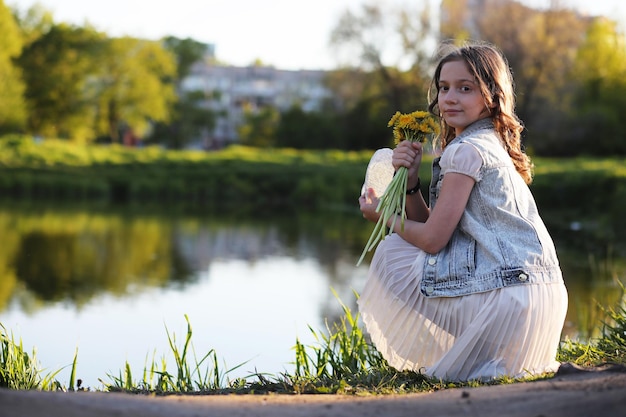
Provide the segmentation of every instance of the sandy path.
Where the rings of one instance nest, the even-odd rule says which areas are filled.
[[[605,417],[626,416],[626,373],[602,371],[570,374],[543,381],[474,388],[450,389],[432,393],[396,396],[381,396],[289,395],[167,396],[163,397],[96,392],[79,392],[73,393],[0,390],[0,417],[198,417],[202,416],[219,417],[310,417],[329,416],[338,417],[449,416],[566,417],[601,416]]]

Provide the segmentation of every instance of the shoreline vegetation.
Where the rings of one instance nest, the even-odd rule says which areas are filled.
[[[168,205],[207,209],[223,207],[275,210],[296,208],[342,210],[355,204],[372,151],[301,151],[289,149],[262,149],[234,146],[216,152],[170,151],[156,147],[128,148],[117,145],[76,145],[54,140],[37,141],[29,136],[0,136],[0,203],[23,201],[54,203],[92,203],[108,205]],[[269,374],[257,373],[245,378],[229,378],[229,373],[244,364],[223,370],[214,349],[197,356],[192,343],[192,327],[187,318],[187,333],[182,344],[166,329],[167,340],[174,363],[153,355],[141,370],[132,369],[127,362],[117,375],[107,375],[108,381],[100,380],[106,391],[165,394],[172,393],[222,394],[227,393],[256,394],[260,393],[377,394],[423,392],[453,387],[482,385],[478,381],[461,384],[436,380],[414,372],[398,372],[388,366],[360,329],[357,315],[342,303],[344,317],[321,331],[311,329],[318,343],[307,347],[296,340],[294,347],[294,373]],[[626,204],[626,167],[620,158],[582,157],[566,159],[534,157],[536,169],[532,188],[540,207],[558,211],[565,230],[573,220],[582,218],[616,237],[626,228],[626,220],[620,214]],[[55,380],[60,370],[46,373],[38,363],[35,351],[28,352],[22,342],[0,323],[0,388],[73,391],[93,389],[82,386],[76,366],[79,350],[75,352],[68,385]],[[556,359],[582,366],[595,366],[608,363],[626,364],[626,305],[622,287],[622,301],[617,309],[604,309],[606,322],[598,323],[602,336],[585,341],[563,340]],[[430,182],[429,161],[425,161],[421,175],[424,184]],[[508,383],[516,380],[504,378],[490,383]]]
[[[157,358],[156,351],[137,375],[127,361],[116,375],[107,374],[107,379],[100,379],[103,389],[82,386],[77,371],[78,347],[74,355],[68,385],[55,379],[61,369],[46,373],[37,360],[35,348],[30,354],[25,350],[22,340],[18,339],[0,323],[0,388],[19,390],[64,391],[96,391],[162,395],[177,394],[200,395],[247,394],[322,394],[367,395],[402,394],[437,391],[442,389],[506,384],[552,378],[553,373],[521,378],[502,377],[491,381],[452,382],[426,376],[418,372],[406,371],[399,372],[389,366],[372,344],[368,341],[359,324],[359,314],[351,311],[335,294],[343,310],[341,319],[322,330],[310,329],[316,340],[315,344],[303,345],[297,338],[294,347],[294,372],[275,374],[256,372],[245,377],[229,378],[230,373],[245,363],[224,370],[219,366],[218,354],[213,348],[199,357],[192,343],[193,329],[186,315],[187,330],[182,345],[177,344],[176,335],[165,329],[173,365],[164,356]],[[605,365],[626,367],[626,293],[622,285],[621,304],[616,308],[603,309],[607,317],[601,324],[601,335],[588,341],[561,340],[556,360],[575,368],[597,367]]]
[[[130,148],[119,145],[78,145],[55,139],[38,141],[29,136],[9,135],[0,137],[0,201],[25,200],[52,202],[91,202],[109,204],[168,204],[202,208],[246,204],[257,210],[261,207],[270,209],[306,206],[312,210],[331,206],[354,205],[363,181],[366,168],[373,151],[301,150],[278,148],[263,149],[243,146],[233,146],[213,152],[168,150],[158,147]],[[540,206],[544,200],[550,208],[576,208],[585,214],[591,208],[605,207],[617,211],[626,204],[626,166],[621,158],[580,157],[573,158],[552,158],[534,157],[535,177],[531,187]],[[423,185],[430,182],[430,157],[425,157],[420,174]],[[586,198],[581,198],[580,191],[585,192]]]

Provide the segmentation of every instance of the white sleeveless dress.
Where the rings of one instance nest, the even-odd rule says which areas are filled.
[[[522,377],[557,371],[559,364],[555,359],[567,310],[567,291],[562,283],[511,286],[487,292],[455,297],[427,298],[419,290],[426,253],[392,233],[379,243],[371,262],[367,280],[358,300],[361,318],[374,344],[391,366],[398,370],[411,370],[448,381],[489,380],[501,376]],[[369,163],[363,190],[373,185],[379,198],[380,183],[392,179],[391,149],[376,152]],[[462,172],[467,166],[458,166],[454,171]],[[463,157],[455,159],[463,165]]]

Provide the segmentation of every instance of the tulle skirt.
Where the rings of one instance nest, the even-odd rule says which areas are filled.
[[[455,297],[427,298],[419,291],[425,253],[393,233],[380,243],[373,257],[367,281],[358,301],[360,314],[372,341],[391,366],[399,370],[413,370],[448,381],[487,380],[501,376],[522,377],[556,371],[559,365],[555,358],[567,309],[567,293],[563,283],[517,285],[487,292]]]

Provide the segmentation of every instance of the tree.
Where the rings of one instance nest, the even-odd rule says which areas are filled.
[[[26,97],[31,110],[29,117],[29,129],[38,134],[82,141],[92,140],[99,136],[105,135],[113,141],[120,141],[121,132],[131,132],[140,137],[147,133],[153,122],[166,121],[171,117],[171,108],[175,100],[174,82],[176,75],[176,67],[174,57],[162,47],[160,42],[127,38],[111,38],[88,27],[83,28],[64,24],[53,24],[49,30],[25,48],[18,61],[24,72],[27,86]]]
[[[52,26],[54,26],[54,21],[52,13],[41,5],[37,3],[23,12],[17,9],[12,10],[14,17],[21,31],[25,47],[38,39],[44,34],[51,30]]]
[[[209,48],[208,44],[200,42],[190,38],[181,39],[173,36],[168,36],[163,39],[164,47],[176,57],[177,69],[177,80],[180,81],[184,79],[190,72],[192,66],[203,59]]]
[[[304,112],[299,106],[295,106],[281,114],[280,121],[276,134],[276,146],[281,147],[287,147],[301,149],[346,149],[346,144],[341,134],[340,127],[336,116],[321,112]]]
[[[441,0],[441,12],[442,16],[440,26],[440,31],[439,38],[443,40],[455,39],[458,42],[467,40],[473,38],[476,34],[476,29],[474,23],[473,13],[483,11],[477,11],[475,7],[468,6],[468,0]]]
[[[29,106],[28,127],[31,132],[46,136],[86,140],[94,137],[94,110],[93,101],[97,93],[91,88],[95,75],[99,70],[105,36],[90,28],[83,28],[62,24],[54,24],[49,30],[26,47],[17,61],[22,69],[26,85],[26,99]]]
[[[351,149],[374,148],[389,145],[390,135],[385,125],[395,111],[407,112],[426,107],[427,73],[431,64],[428,46],[434,38],[433,20],[428,5],[418,9],[383,9],[378,4],[363,5],[359,14],[348,10],[342,15],[331,35],[331,44],[339,55],[344,54],[346,65],[329,76],[327,83],[344,104],[344,128],[346,142]]]
[[[478,39],[494,44],[503,51],[513,72],[517,102],[516,110],[526,127],[525,144],[535,152],[544,153],[553,152],[555,144],[563,137],[563,124],[571,114],[573,93],[577,87],[577,82],[567,76],[573,64],[576,52],[584,40],[586,28],[590,25],[590,19],[581,17],[576,11],[563,7],[558,0],[550,0],[550,7],[544,10],[533,9],[513,0],[484,0],[474,7],[469,7],[469,0],[458,1],[444,0],[442,7],[443,22],[442,26],[443,36],[462,42],[468,38]]]
[[[276,131],[279,123],[280,117],[278,110],[270,106],[262,106],[259,110],[254,110],[252,106],[249,104],[244,106],[244,123],[238,129],[238,133],[242,144],[259,147],[272,147],[276,145]]]
[[[367,73],[376,73],[381,86],[380,93],[384,94],[384,99],[390,102],[390,108],[403,109],[412,101],[412,93],[416,90],[424,94],[425,72],[429,65],[428,41],[434,34],[430,10],[427,6],[420,10],[397,9],[393,10],[383,10],[378,4],[362,5],[361,14],[347,10],[342,16],[331,34],[331,44],[338,53],[347,53],[348,67],[356,68]],[[409,73],[411,77],[403,77],[404,70]]]
[[[203,139],[201,145],[204,149],[219,145],[209,143],[209,133],[213,128],[215,124],[215,116],[214,112],[205,108],[204,106],[207,99],[206,94],[202,91],[191,91],[189,92],[179,93],[179,96],[173,107],[171,120],[166,123],[163,122],[155,123],[154,129],[148,140],[168,146],[174,149],[179,149],[183,148],[195,139]]]
[[[594,21],[587,33],[586,39],[579,49],[571,73],[571,78],[577,80],[580,86],[576,91],[573,116],[569,122],[570,142],[562,145],[565,153],[568,149],[570,153],[593,140],[593,146],[584,146],[586,153],[609,155],[626,155],[626,136],[622,125],[623,111],[626,107],[626,37],[617,30],[617,24],[609,19],[599,18]]]
[[[156,123],[151,139],[168,145],[173,148],[182,148],[194,139],[207,138],[209,132],[213,129],[215,122],[215,114],[210,110],[206,109],[204,105],[208,98],[203,91],[184,91],[180,84],[190,73],[192,66],[204,59],[209,48],[207,44],[199,42],[189,38],[181,39],[169,36],[163,40],[164,47],[176,57],[177,71],[176,83],[179,96],[173,107],[171,121],[166,123]],[[204,147],[209,147],[209,143],[203,143]]]
[[[572,10],[555,6],[544,11],[529,8],[515,1],[507,0],[491,3],[481,15],[478,23],[481,39],[491,42],[501,48],[508,60],[514,74],[517,96],[517,112],[533,132],[544,131],[550,127],[551,123],[543,123],[536,118],[546,119],[547,113],[555,117],[555,110],[562,112],[567,110],[567,102],[562,100],[567,84],[567,71],[571,67],[576,51],[583,41],[588,22]]]
[[[107,39],[104,58],[99,63],[99,70],[92,84],[93,91],[97,92],[96,107],[96,129],[99,134],[105,134],[114,142],[120,141],[122,132],[131,131],[140,138],[146,135],[154,122],[168,122],[172,115],[172,107],[176,100],[174,84],[177,70],[174,56],[163,48],[160,42],[144,40],[128,37]]]
[[[22,49],[22,39],[19,29],[9,8],[5,6],[3,0],[0,0],[0,40],[0,90],[2,93],[0,96],[0,131],[19,131],[25,126],[26,116],[26,110],[23,96],[25,88],[19,68],[13,62],[14,58],[18,57]]]

